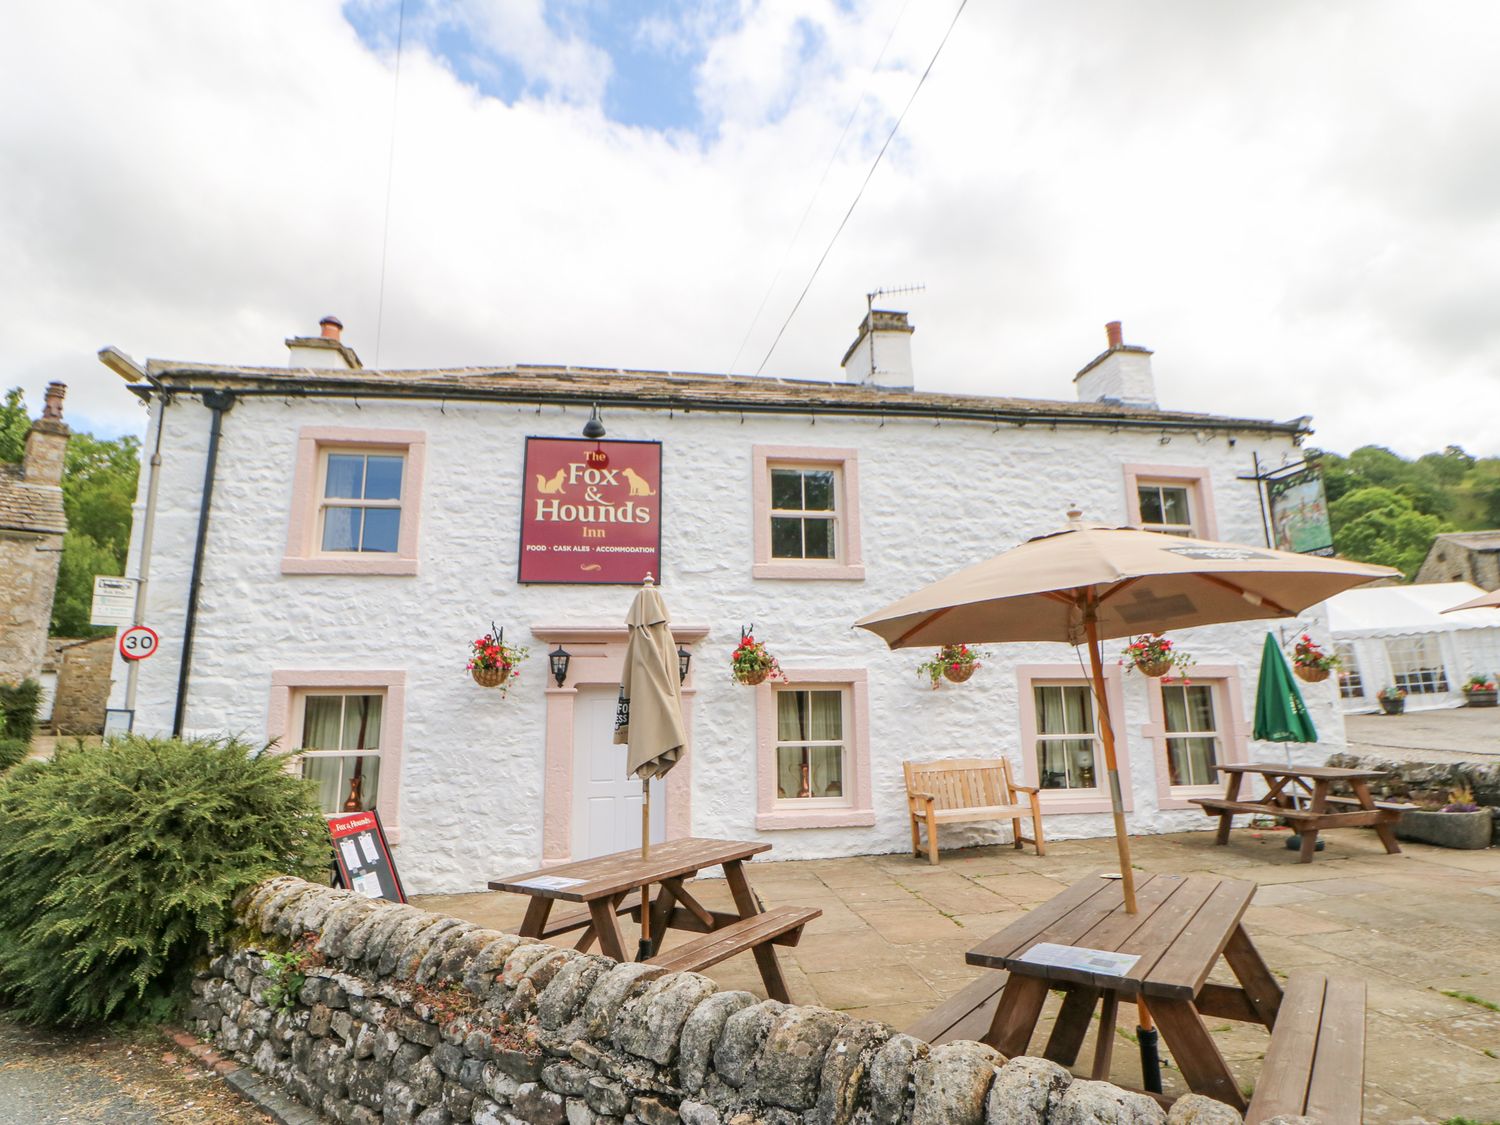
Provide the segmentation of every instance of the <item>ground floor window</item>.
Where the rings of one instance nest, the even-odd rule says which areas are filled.
[[[384,698],[381,694],[340,694],[309,692],[301,697],[301,733],[299,748],[303,776],[317,783],[320,806],[326,814],[375,809],[380,782],[381,740]]]
[[[1449,683],[1438,640],[1430,635],[1389,639],[1385,643],[1395,685],[1411,695],[1447,693],[1450,689]]]
[[[1087,684],[1038,684],[1033,686],[1036,728],[1035,754],[1040,788],[1048,789],[1092,789],[1098,786],[1098,751],[1092,691]]]
[[[1221,744],[1214,688],[1208,684],[1163,684],[1161,688],[1168,759],[1169,780],[1172,786],[1211,785],[1217,781],[1216,765],[1221,761]]]
[[[817,801],[832,799],[842,803],[845,795],[845,762],[847,747],[844,738],[846,693],[841,690],[818,689],[806,690],[787,687],[776,690],[777,718],[776,769],[778,801]]]
[[[1353,646],[1348,644],[1335,644],[1335,652],[1340,662],[1337,669],[1340,697],[1344,699],[1352,699],[1363,698],[1365,694],[1360,667]]]

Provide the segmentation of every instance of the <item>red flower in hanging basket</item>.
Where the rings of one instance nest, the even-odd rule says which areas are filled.
[[[771,655],[762,643],[756,641],[751,633],[746,631],[731,656],[732,676],[738,682],[754,686],[769,678],[786,680],[775,657]]]
[[[496,640],[493,635],[487,635],[471,642],[471,653],[466,668],[477,683],[485,687],[501,687],[503,695],[508,689],[510,681],[518,678],[520,674],[518,666],[530,653],[526,646],[512,646]]]

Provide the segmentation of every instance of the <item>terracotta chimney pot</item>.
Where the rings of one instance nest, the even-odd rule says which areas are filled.
[[[67,389],[66,384],[54,381],[49,383],[45,391],[44,400],[43,417],[60,421],[63,417],[63,402]]]
[[[1117,349],[1123,345],[1122,326],[1121,321],[1111,321],[1106,324],[1106,330],[1109,350]]]
[[[326,316],[320,321],[321,337],[337,341],[341,340],[342,323],[336,316]]]

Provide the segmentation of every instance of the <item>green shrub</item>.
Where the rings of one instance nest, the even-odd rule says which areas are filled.
[[[20,739],[0,737],[0,772],[7,770],[26,758],[29,754],[30,746],[29,742]]]
[[[0,738],[20,739],[29,743],[34,735],[38,710],[40,706],[41,688],[37,680],[27,679],[17,684],[0,683]]]
[[[73,1026],[117,1018],[163,1018],[210,939],[222,938],[232,925],[231,901],[239,891],[275,873],[285,872],[316,880],[325,878],[330,863],[328,833],[311,784],[284,772],[284,760],[235,740],[174,740],[124,736],[99,745],[67,747],[50,760],[28,762],[0,776],[0,999],[31,1021]]]

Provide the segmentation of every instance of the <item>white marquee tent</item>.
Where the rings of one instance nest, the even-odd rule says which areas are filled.
[[[1377,709],[1376,692],[1391,684],[1406,688],[1408,709],[1461,705],[1463,684],[1472,675],[1500,676],[1500,609],[1476,609],[1446,614],[1442,611],[1485,593],[1467,582],[1365,587],[1336,595],[1327,602],[1329,623],[1335,645],[1345,665],[1340,669],[1340,694],[1345,711],[1364,711]]]

